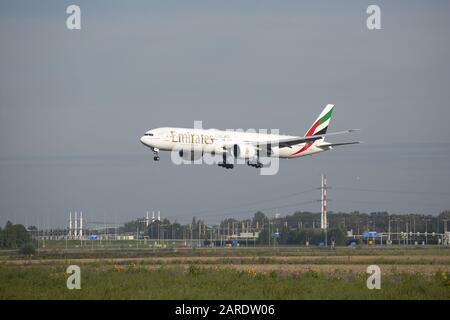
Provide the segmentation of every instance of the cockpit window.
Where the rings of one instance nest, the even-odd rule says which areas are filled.
[[[145,133],[145,136],[153,136],[153,133]]]

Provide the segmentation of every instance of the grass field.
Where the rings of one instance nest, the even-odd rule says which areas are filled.
[[[295,248],[243,248],[180,250],[74,250],[50,250],[42,251],[31,259],[18,256],[11,252],[2,254],[0,258],[0,299],[450,299],[450,248],[361,248],[353,249],[343,248],[329,249]],[[68,290],[66,286],[66,268],[73,263],[81,267],[81,290]],[[366,267],[373,264],[379,265],[382,272],[380,290],[368,290],[366,284]]]

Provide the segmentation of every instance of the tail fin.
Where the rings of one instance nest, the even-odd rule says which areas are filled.
[[[334,107],[334,105],[332,104],[327,104],[326,106],[318,117],[313,124],[305,134],[305,136],[310,136],[324,134],[327,132],[328,127]]]

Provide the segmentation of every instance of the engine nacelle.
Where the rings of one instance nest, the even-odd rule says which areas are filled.
[[[256,148],[252,145],[246,144],[235,144],[232,149],[232,153],[233,157],[243,159],[250,159],[256,157],[257,153],[257,152]]]
[[[185,160],[195,161],[200,159],[203,155],[203,152],[201,151],[196,151],[188,149],[186,150],[181,149],[181,150],[178,151],[179,156]]]

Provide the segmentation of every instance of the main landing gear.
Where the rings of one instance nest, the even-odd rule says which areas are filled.
[[[218,164],[219,167],[222,167],[228,169],[233,169],[235,165],[227,163],[226,160],[227,156],[226,158],[226,153],[223,153],[223,162]]]
[[[158,161],[160,160],[159,153],[159,149],[155,148],[153,150],[154,155],[153,159],[155,160],[153,161]]]
[[[234,165],[233,164],[223,163],[219,163],[218,166],[228,169],[233,169],[234,167]]]
[[[253,162],[247,161],[247,165],[251,166],[255,168],[262,168],[264,164],[259,161],[260,157],[259,147],[258,145],[257,153],[256,162]]]
[[[258,161],[255,163],[253,163],[249,161],[247,161],[247,165],[257,168],[261,168],[263,167],[263,163],[262,163]]]

